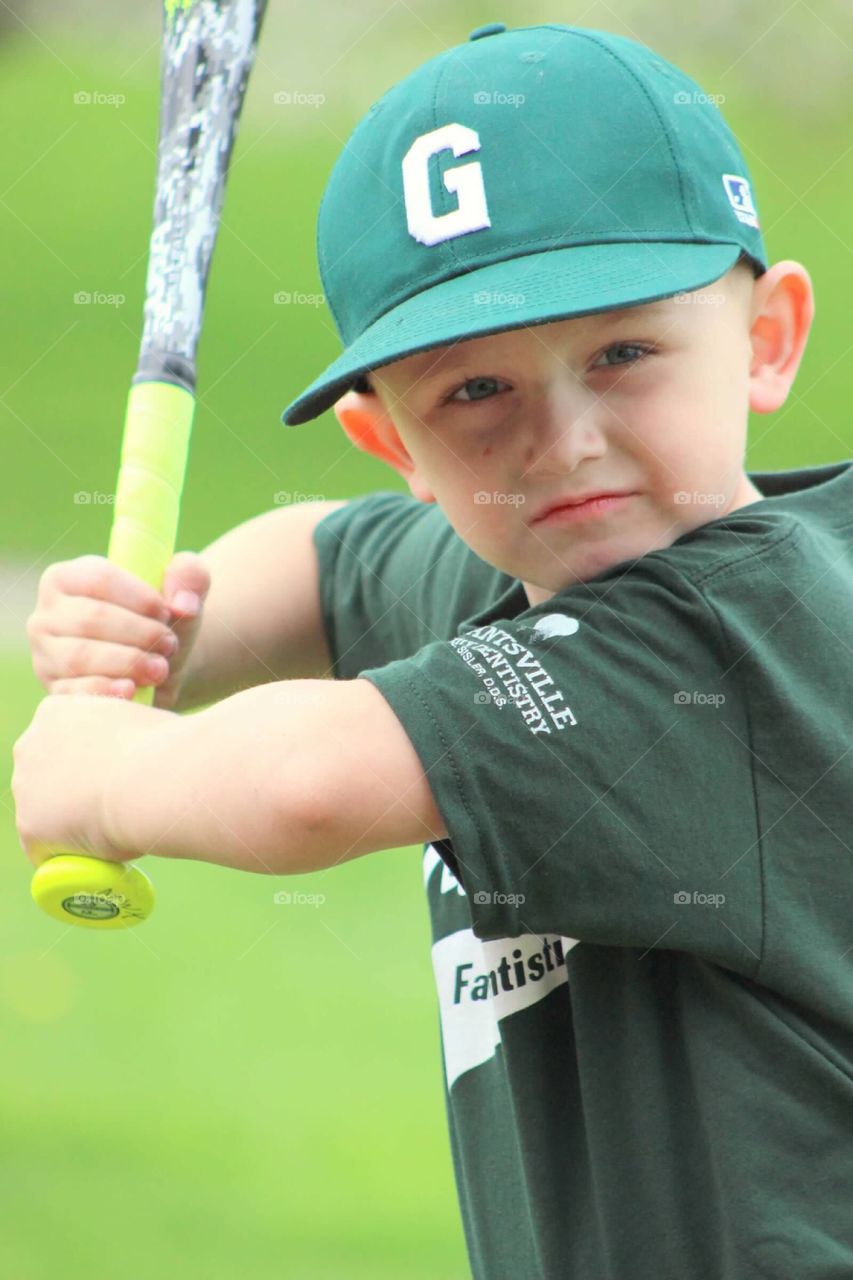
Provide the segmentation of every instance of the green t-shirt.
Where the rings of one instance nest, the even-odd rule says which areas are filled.
[[[850,1280],[853,1275],[853,461],[795,471],[749,474],[764,498],[530,608],[521,582],[487,565],[458,538],[439,508],[390,490],[358,498],[316,527],[323,613],[337,678],[365,677],[382,692],[412,740],[450,835],[424,848],[451,1148],[474,1280]]]

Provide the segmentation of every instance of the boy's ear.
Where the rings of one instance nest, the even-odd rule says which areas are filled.
[[[335,403],[334,412],[342,428],[356,447],[386,462],[406,478],[413,468],[412,460],[401,440],[393,422],[388,415],[376,393],[350,390]]]
[[[342,428],[356,447],[392,466],[408,483],[413,496],[424,502],[435,502],[435,497],[422,481],[414,463],[400,437],[396,427],[375,392],[358,392],[350,389],[333,405],[335,414]]]
[[[777,409],[785,402],[802,358],[814,315],[814,292],[809,274],[803,265],[793,260],[784,260],[775,264],[756,280],[753,289],[750,337],[752,356],[750,371],[750,408],[757,413],[768,413]]]

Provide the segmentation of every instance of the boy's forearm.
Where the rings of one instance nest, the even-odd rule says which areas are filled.
[[[187,717],[175,715],[154,725],[150,734],[118,757],[104,795],[104,827],[114,848],[133,854],[199,860],[263,874],[302,873],[324,867],[321,831],[317,813],[306,813],[299,785],[300,757],[304,758],[312,702],[322,681],[291,680],[245,690]]]

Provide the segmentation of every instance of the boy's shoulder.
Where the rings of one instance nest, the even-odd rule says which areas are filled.
[[[662,562],[683,575],[699,588],[708,588],[715,580],[734,575],[755,575],[757,581],[773,588],[773,558],[797,559],[803,566],[824,561],[828,554],[838,557],[848,547],[848,566],[853,572],[853,544],[843,534],[853,526],[853,459],[824,465],[769,472],[748,472],[749,478],[763,498],[699,526],[674,541],[670,546],[643,558],[649,568],[658,569]]]

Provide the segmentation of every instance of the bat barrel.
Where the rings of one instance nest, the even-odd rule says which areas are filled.
[[[148,267],[140,369],[147,368],[168,352],[168,360],[183,359],[192,367],[201,326],[206,282],[219,224],[227,173],[266,0],[169,0],[166,9],[161,78],[162,85],[156,197]]]

